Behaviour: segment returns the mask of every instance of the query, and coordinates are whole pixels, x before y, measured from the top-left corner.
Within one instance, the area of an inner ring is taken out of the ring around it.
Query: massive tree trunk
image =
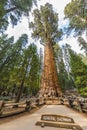
[[[46,98],[52,97],[53,98],[54,97],[61,96],[62,92],[58,82],[57,72],[56,69],[54,57],[52,44],[46,44],[44,50],[44,68],[41,81],[41,85],[40,94],[39,95]]]

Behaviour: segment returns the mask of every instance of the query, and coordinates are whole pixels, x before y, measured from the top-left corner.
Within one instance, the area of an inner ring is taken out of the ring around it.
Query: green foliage
[[[79,54],[79,55],[82,59],[83,63],[87,65],[87,56],[82,55],[84,54]]]
[[[33,44],[32,43],[31,49],[33,52],[31,63],[31,66],[29,74],[29,79],[28,79],[30,83],[30,90],[33,95],[35,95],[37,92],[39,88],[39,58],[37,53],[37,49],[35,45]]]
[[[51,42],[52,44],[56,42],[60,37],[61,35],[61,31],[58,30],[58,14],[53,11],[53,8],[51,4],[47,3],[46,2],[45,6],[41,6],[40,9],[39,11],[39,9],[35,9],[33,13],[34,15],[34,22],[32,22],[30,23],[30,27],[33,31],[32,34],[33,38],[40,39],[40,42],[45,44]]]
[[[66,19],[67,18],[69,18],[70,24],[68,29],[70,30],[74,29],[76,33],[76,34],[80,34],[84,31],[86,30],[87,24],[87,8],[84,6],[87,6],[87,3],[86,5],[85,0],[84,1],[82,0],[73,0],[68,4],[67,4],[64,11]]]
[[[87,97],[87,87],[83,88],[82,89],[81,87],[80,92],[83,97]]]
[[[0,95],[10,95],[10,93],[13,97],[13,95],[17,96],[17,100],[18,102],[23,92],[28,92],[25,94],[29,94],[30,92],[33,94],[39,90],[38,89],[39,83],[38,79],[39,75],[39,57],[37,51],[37,47],[33,44],[29,45],[29,46],[27,45],[28,41],[28,36],[25,34],[24,34],[14,43],[14,37],[8,38],[8,36],[3,34],[3,35],[0,36]],[[0,32],[2,32],[6,30],[10,22],[13,26],[16,25],[21,20],[22,16],[29,16],[29,11],[31,11],[32,6],[38,2],[35,0],[1,0],[0,3]],[[32,80],[34,82],[30,82],[29,78],[31,74]],[[37,90],[37,91],[34,91],[32,87],[33,87]],[[34,78],[34,74],[35,72],[35,76]],[[35,83],[34,84],[34,85],[31,84]],[[31,89],[31,87],[32,88],[32,92]],[[32,68],[33,66],[33,70]]]
[[[87,60],[87,58],[85,56],[81,55],[77,55],[71,48],[67,43],[62,49],[58,46],[60,45],[56,45],[54,46],[55,58],[57,69],[58,74],[58,78],[60,85],[61,86],[63,91],[76,88],[80,94],[81,95],[87,97],[87,64],[83,62],[83,59],[84,57],[86,62]]]
[[[15,95],[20,95],[19,98],[19,100],[22,94],[22,93],[26,93],[24,94],[27,95],[31,93],[34,94],[38,91],[39,85],[39,56],[37,52],[37,48],[34,44],[30,44],[30,45],[26,47],[26,45],[28,42],[28,38],[26,34],[24,34],[15,42],[17,43],[12,43],[14,42],[13,37],[9,38],[8,39],[7,35],[3,35],[3,37],[0,37],[0,71],[0,95],[4,95],[5,92],[5,95],[11,95],[11,96]]]
[[[73,0],[68,4],[67,4],[64,10],[65,16],[65,18],[69,19],[69,23],[67,35],[68,33],[69,35],[72,30],[74,31],[74,36],[81,35],[83,35],[81,34],[87,30],[87,4],[86,0]],[[87,56],[87,43],[81,36],[79,37],[78,38],[78,42],[80,43],[79,45],[81,46],[81,50],[82,48]]]
[[[63,56],[67,54],[62,51],[64,51],[64,47],[63,50],[60,48],[58,44],[57,43],[54,47],[55,57],[56,65],[58,74],[58,78],[61,88],[62,86],[62,91],[63,91],[74,88],[74,84],[73,84],[71,76],[70,76],[65,64],[66,60],[65,56]]]
[[[87,44],[86,40],[85,40],[80,36],[79,38],[78,36],[78,40],[80,47],[81,45],[81,50],[85,50],[84,51],[87,56]]]
[[[71,50],[69,50],[70,54],[70,59],[71,67],[71,71],[74,78],[74,80],[76,87],[82,96],[84,92],[84,95],[87,94],[87,92],[85,90],[87,87],[87,65],[84,64],[81,58],[82,57],[79,57],[76,53]]]
[[[36,0],[1,0],[0,3],[0,31],[2,32],[7,29],[7,27],[9,24],[10,23],[14,26],[15,24],[16,26],[19,20],[20,22],[20,18],[21,19],[23,15],[28,16],[28,14],[31,9],[33,5],[34,2],[36,5]]]

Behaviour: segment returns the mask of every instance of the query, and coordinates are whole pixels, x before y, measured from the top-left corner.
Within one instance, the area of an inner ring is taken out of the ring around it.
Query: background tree
[[[8,40],[7,36],[2,37],[4,38],[3,41],[5,42],[0,42],[2,46],[1,45],[2,50],[1,48],[1,55],[2,53],[0,60],[0,80],[2,85],[2,83],[6,86],[8,86],[10,80],[9,79],[12,72],[15,67],[17,68],[18,66],[17,67],[18,63],[22,62],[21,61],[21,56],[22,50],[24,47],[27,41],[27,35],[22,35],[19,39],[15,44],[12,44],[13,40],[13,38],[9,38]],[[2,49],[5,48],[4,50]]]
[[[84,64],[81,58],[81,57],[78,56],[75,52],[70,49],[69,48],[70,58],[71,69],[72,77],[73,75],[75,85],[77,89],[82,96],[87,96],[87,79],[86,81],[87,77],[87,65]]]
[[[7,30],[7,28],[10,22],[13,26],[16,25],[17,25],[18,21],[20,21],[23,15],[24,16],[28,16],[29,12],[31,9],[34,3],[35,4],[36,4],[36,0],[16,0],[18,1],[12,0],[1,0],[0,3],[0,31],[4,31],[6,28]]]
[[[32,93],[32,94],[35,93],[35,92],[32,87],[36,90],[38,90],[39,86],[38,84],[39,70],[39,56],[37,52],[37,47],[33,44],[30,45],[26,47],[27,41],[28,43],[28,38],[26,34],[23,34],[16,42],[15,44],[13,38],[14,37],[8,38],[7,35],[3,35],[3,38],[1,35],[0,42],[0,76],[0,95],[7,95],[11,97],[16,96],[16,102],[18,102],[19,101],[21,96],[25,93],[25,95]],[[33,78],[34,85],[32,86],[32,82],[30,82],[29,77],[30,79],[30,75],[32,75],[32,80]],[[33,70],[30,69],[33,67]],[[31,92],[31,89],[29,88],[32,88],[32,90]],[[34,75],[35,72],[35,77]]]
[[[27,85],[25,86],[29,86],[29,93],[32,94],[32,95],[37,93],[39,87],[38,87],[39,85],[38,84],[39,80],[38,82],[39,72],[39,57],[37,51],[37,47],[33,44],[32,44],[25,50],[24,51],[24,57],[19,70],[18,69],[19,73],[17,76],[17,77],[19,80],[19,85],[20,83],[19,90],[19,91],[17,95],[16,102],[18,102],[20,98],[24,88],[25,84]]]
[[[57,69],[58,77],[61,88],[62,86],[62,91],[65,92],[67,90],[73,89],[74,88],[74,84],[72,80],[71,72],[70,69],[71,71],[70,62],[70,57],[68,49],[69,44],[68,46],[67,44],[61,48],[57,43],[56,45],[54,45],[55,58]]]
[[[7,95],[17,95],[16,102],[18,102],[23,92],[28,92],[30,91],[29,87],[33,87],[31,84],[28,79],[29,79],[30,74],[32,75],[32,71],[30,72],[30,67],[31,69],[33,65],[33,70],[35,66],[34,59],[36,62],[36,74],[35,79],[33,76],[33,80],[36,84],[34,87],[37,91],[38,89],[38,85],[39,79],[37,78],[39,74],[38,70],[39,62],[39,57],[37,52],[37,47],[34,45],[32,45],[26,48],[26,45],[28,41],[27,35],[25,34],[23,34],[14,44],[14,39],[13,37],[9,38],[8,37],[7,35],[0,35],[0,92],[2,96],[4,92]],[[25,16],[29,17],[29,10],[30,12],[33,5],[33,4],[37,5],[37,1],[35,0],[16,0],[18,1],[12,0],[1,0],[0,5],[0,33],[5,31],[10,23],[12,26],[17,25],[18,22],[20,22],[22,17]],[[36,93],[34,92],[33,92],[31,93]],[[36,51],[34,51],[35,49]],[[33,58],[34,57],[36,58]],[[32,64],[31,63],[32,61]]]
[[[70,24],[69,22],[69,28],[68,29],[70,30],[74,29],[75,31],[73,32],[77,32],[74,34],[80,34],[87,29],[87,4],[86,0],[73,0],[68,4],[67,4],[64,11],[65,15],[66,18],[70,18],[69,19]]]
[[[28,80],[29,80],[30,87],[30,91],[31,95],[36,95],[39,89],[39,79],[40,81],[39,77],[40,75],[39,71],[40,61],[39,56],[37,52],[37,46],[33,44],[32,45],[31,43],[30,50],[32,53],[30,67],[29,76]]]
[[[82,55],[84,54],[79,54],[79,55],[82,59],[82,61],[85,62],[83,63],[87,65],[87,56]]]
[[[85,41],[82,37],[78,37],[78,41],[80,44],[82,51],[83,49],[87,57],[87,44],[86,39]]]
[[[83,48],[85,53],[87,56],[87,43],[82,37],[82,33],[85,32],[86,32],[86,38],[87,36],[87,1],[85,0],[73,0],[68,4],[67,4],[64,10],[65,16],[65,18],[68,18],[69,20],[68,32],[66,33],[70,34],[71,31],[74,30],[74,36],[76,36],[80,35],[78,38],[78,42],[80,43],[81,47],[82,50]]]

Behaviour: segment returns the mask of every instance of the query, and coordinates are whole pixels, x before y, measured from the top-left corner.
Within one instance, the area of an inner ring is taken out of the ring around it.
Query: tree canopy
[[[80,43],[79,46],[80,44],[82,51],[83,49],[87,57],[87,44],[86,40],[85,40],[80,36],[79,38],[78,36],[78,42]]]
[[[70,32],[73,28],[75,31],[74,30],[75,34],[76,35],[80,34],[87,29],[87,4],[86,0],[73,0],[68,4],[67,4],[64,11],[66,19],[67,18],[68,18],[70,23],[68,29]]]
[[[28,44],[28,38],[26,34],[23,34],[14,44],[14,40],[13,37],[9,38],[8,37],[7,35],[4,35],[0,37],[0,95],[4,95],[5,92],[5,95],[9,95],[9,92],[12,97],[13,95],[17,96],[16,101],[18,102],[22,94],[24,93],[25,95],[29,94],[34,94],[38,91],[39,85],[39,56],[37,52],[37,48],[36,45],[33,44],[27,45],[27,49],[26,46],[27,42]]]
[[[87,96],[87,79],[86,81],[87,77],[87,65],[83,63],[82,58],[78,56],[75,52],[70,49],[69,51],[70,55],[70,59],[71,69],[72,77],[73,75],[75,85],[77,89],[82,96]]]
[[[10,23],[14,26],[15,24],[16,26],[19,20],[20,22],[20,20],[23,15],[28,16],[29,12],[31,9],[33,5],[33,3],[36,4],[36,0],[1,0],[0,3],[0,30],[1,32],[7,29],[7,27],[9,24]]]
[[[58,27],[58,14],[55,12],[54,11],[52,5],[48,3],[44,4],[46,5],[40,7],[40,11],[39,9],[35,9],[33,13],[34,17],[34,22],[31,22],[30,25],[30,29],[31,27],[33,31],[32,34],[33,38],[40,39],[40,42],[44,44],[48,43],[49,41],[53,43],[54,43],[60,38],[61,34],[61,29],[59,32]]]

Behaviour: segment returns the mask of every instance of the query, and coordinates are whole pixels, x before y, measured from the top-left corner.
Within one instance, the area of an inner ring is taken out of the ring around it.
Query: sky
[[[64,8],[66,5],[67,4],[72,0],[38,0],[38,7],[39,9],[40,5],[43,5],[48,2],[49,3],[53,5],[54,9],[59,15],[59,28],[64,28],[62,27],[68,26],[66,25],[70,22],[68,20],[64,20],[64,15],[63,10],[64,12]],[[27,33],[29,37],[29,43],[35,42],[31,37],[31,34],[29,30],[28,19],[25,17],[23,17],[21,21],[22,22],[17,25],[17,27],[16,25],[13,29],[11,25],[9,25],[8,30],[5,32],[10,35],[9,36],[9,37],[13,35],[14,35],[16,41],[21,35],[22,34]],[[73,50],[77,52],[78,53],[82,53],[84,52],[80,50],[79,43],[78,44],[76,37],[75,39],[72,35],[67,38],[66,36],[65,36],[62,41],[59,42],[60,46],[64,45],[66,43],[70,44]],[[41,46],[38,40],[36,43],[37,43],[39,48],[43,46],[42,45]],[[31,14],[30,19],[32,19],[32,15]]]

